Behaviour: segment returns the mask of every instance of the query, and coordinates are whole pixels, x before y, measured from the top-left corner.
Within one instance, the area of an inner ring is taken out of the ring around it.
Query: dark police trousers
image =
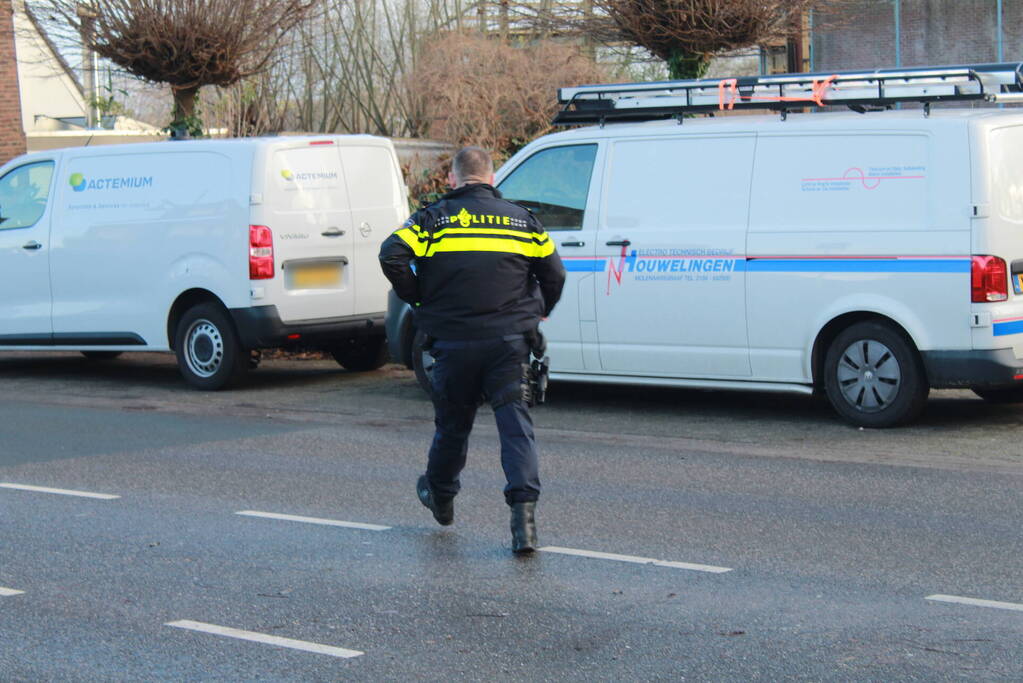
[[[529,359],[529,348],[523,334],[490,339],[455,341],[434,340],[431,353],[435,360],[432,375],[436,432],[429,452],[426,476],[436,496],[455,496],[460,490],[459,474],[465,468],[468,439],[481,398],[485,397],[493,408],[500,437],[502,465],[507,482],[504,492],[507,504],[537,500],[539,495],[538,454],[535,447],[532,421],[522,395],[522,366]]]

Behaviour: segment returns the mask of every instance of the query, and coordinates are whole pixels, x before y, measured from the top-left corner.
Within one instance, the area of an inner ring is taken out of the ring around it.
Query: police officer
[[[417,496],[442,526],[453,523],[454,499],[460,488],[459,476],[466,463],[468,439],[479,403],[486,399],[493,408],[500,437],[502,466],[506,477],[505,498],[511,509],[512,550],[516,553],[532,552],[537,544],[534,512],[540,489],[538,461],[531,418],[523,394],[523,375],[541,318],[548,316],[559,300],[566,273],[552,241],[541,224],[528,210],[503,199],[493,185],[493,163],[488,153],[479,147],[465,147],[455,155],[448,179],[453,189],[437,202],[420,209],[382,244],[380,262],[397,295],[413,307],[418,327],[428,335],[428,349],[435,359],[432,376],[436,431],[429,452],[426,473],[417,480]]]

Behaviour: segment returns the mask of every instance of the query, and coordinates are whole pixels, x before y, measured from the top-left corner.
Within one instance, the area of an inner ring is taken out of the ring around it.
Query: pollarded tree
[[[136,76],[152,82],[170,84],[174,99],[172,130],[198,133],[202,130],[195,109],[196,97],[201,87],[207,85],[228,86],[264,70],[274,59],[278,48],[288,31],[310,14],[318,0],[36,0],[34,7],[46,10],[75,29],[95,52]]]
[[[798,36],[803,30],[802,18],[810,10],[836,10],[846,0],[594,0],[594,5],[608,15],[622,39],[643,47],[666,62],[672,79],[699,78],[705,74],[711,58],[715,53],[763,44]]]
[[[711,58],[717,53],[766,44],[798,36],[803,32],[803,19],[811,9],[817,11],[814,28],[841,23],[843,11],[852,0],[568,0],[538,4],[528,0],[514,4],[516,14],[542,34],[579,36],[590,42],[638,45],[666,62],[670,76],[677,79],[698,78],[705,74]]]

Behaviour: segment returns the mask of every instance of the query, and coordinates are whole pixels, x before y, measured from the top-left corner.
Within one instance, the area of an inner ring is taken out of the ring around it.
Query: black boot
[[[445,526],[452,524],[454,515],[453,497],[447,496],[444,497],[434,494],[425,475],[421,475],[417,481],[416,490],[420,502],[432,512],[433,516],[438,523]]]
[[[534,514],[537,501],[515,503],[511,504],[511,517],[512,549],[514,553],[531,553],[536,550],[537,538]]]

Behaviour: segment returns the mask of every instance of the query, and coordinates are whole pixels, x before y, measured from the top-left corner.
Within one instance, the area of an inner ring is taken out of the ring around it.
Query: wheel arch
[[[218,304],[226,309],[226,307],[221,299],[209,290],[198,288],[192,288],[181,293],[175,300],[171,306],[167,318],[167,336],[170,350],[175,350],[175,340],[178,323],[186,311],[198,304],[210,302]],[[234,324],[232,319],[230,324]]]
[[[834,317],[821,328],[814,341],[811,353],[811,365],[813,386],[816,391],[823,391],[824,364],[828,349],[833,341],[842,331],[855,324],[862,322],[877,322],[886,324],[902,336],[916,353],[919,361],[919,348],[911,333],[903,324],[889,316],[873,311],[852,311]]]

